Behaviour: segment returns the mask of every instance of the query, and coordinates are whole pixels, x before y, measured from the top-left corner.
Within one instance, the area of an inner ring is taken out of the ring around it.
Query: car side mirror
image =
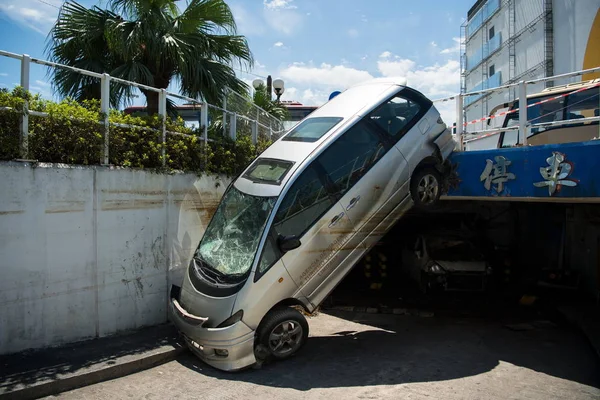
[[[295,235],[285,236],[279,235],[278,240],[278,245],[281,251],[285,253],[291,250],[293,250],[301,246],[301,241]]]

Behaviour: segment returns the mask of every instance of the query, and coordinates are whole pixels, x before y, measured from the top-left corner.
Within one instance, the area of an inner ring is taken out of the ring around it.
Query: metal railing
[[[552,81],[580,76],[586,74],[600,72],[600,67],[597,67],[589,69],[583,70],[541,78],[520,81],[520,82],[502,85],[492,88],[472,91],[434,100],[434,103],[448,102],[454,100],[456,105],[456,136],[458,139],[460,151],[465,150],[465,143],[474,141],[487,136],[499,134],[504,131],[515,130],[519,130],[519,144],[526,146],[528,136],[527,131],[533,127],[542,126],[539,124],[533,124],[527,118],[527,113],[523,112],[519,113],[519,123],[515,126],[471,132],[468,139],[465,140],[467,125],[474,124],[493,119],[508,113],[506,112],[494,115],[487,115],[477,119],[464,122],[465,98],[469,96],[490,94],[496,92],[509,89],[517,88],[518,108],[509,111],[514,112],[532,107],[536,104],[527,104],[527,86],[537,84],[548,81]],[[545,126],[549,125],[554,126],[571,125],[577,123],[571,120],[562,120],[542,124]],[[589,117],[584,120],[580,119],[576,122],[589,122],[600,121],[600,117]]]
[[[0,56],[16,59],[21,62],[20,77],[20,86],[28,93],[30,89],[30,68],[32,63],[58,69],[62,69],[71,71],[100,80],[101,95],[100,102],[101,119],[97,122],[103,126],[103,154],[100,162],[105,165],[109,164],[110,127],[132,128],[161,133],[162,147],[162,162],[164,167],[166,162],[165,158],[167,135],[193,136],[186,133],[167,131],[167,98],[172,97],[200,107],[200,114],[199,129],[202,133],[201,137],[205,146],[212,140],[208,137],[209,119],[209,110],[215,110],[222,113],[223,127],[223,134],[235,140],[237,136],[237,124],[238,120],[250,126],[253,143],[256,143],[261,133],[270,139],[280,136],[284,131],[284,126],[282,121],[274,117],[247,98],[230,90],[226,90],[227,94],[224,98],[222,106],[217,106],[201,100],[192,98],[176,93],[111,76],[106,73],[99,73],[35,58],[25,54],[18,54],[0,50]],[[161,125],[158,129],[134,125],[111,123],[109,119],[110,105],[110,90],[112,82],[155,93],[159,95],[158,113],[160,117]],[[48,117],[48,113],[29,110],[28,100],[25,100],[20,118],[21,152],[23,158],[28,154],[29,116]],[[7,107],[0,107],[0,111],[17,111]],[[228,98],[236,101],[230,101],[228,106]]]

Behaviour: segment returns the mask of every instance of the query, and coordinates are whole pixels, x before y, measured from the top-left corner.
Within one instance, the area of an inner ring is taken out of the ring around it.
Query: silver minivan
[[[191,261],[181,287],[173,286],[170,293],[169,315],[192,351],[206,363],[223,370],[238,370],[269,359],[285,359],[299,350],[307,341],[309,326],[299,308],[312,313],[358,261],[412,205],[425,208],[435,205],[443,189],[446,159],[455,147],[451,134],[431,101],[417,91],[407,87],[405,80],[376,79],[349,88],[313,112],[263,152],[227,189]]]

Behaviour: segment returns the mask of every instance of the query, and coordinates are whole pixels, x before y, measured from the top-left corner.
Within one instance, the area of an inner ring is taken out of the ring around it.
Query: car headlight
[[[243,310],[240,310],[234,314],[217,326],[217,328],[222,328],[230,326],[238,322],[242,319],[243,315]]]
[[[434,274],[443,274],[444,272],[443,268],[438,264],[436,263],[432,264],[428,267],[428,272]]]

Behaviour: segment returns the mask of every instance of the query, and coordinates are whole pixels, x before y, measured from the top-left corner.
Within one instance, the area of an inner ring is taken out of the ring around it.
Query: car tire
[[[257,342],[256,346],[260,347],[267,357],[279,360],[287,359],[293,355],[304,346],[308,338],[309,328],[307,320],[301,313],[294,309],[287,307],[273,309],[264,319],[259,328],[257,338]]]
[[[424,167],[415,172],[411,180],[411,196],[416,207],[423,210],[433,209],[437,204],[441,195],[443,187],[442,184],[442,175],[433,167]]]

